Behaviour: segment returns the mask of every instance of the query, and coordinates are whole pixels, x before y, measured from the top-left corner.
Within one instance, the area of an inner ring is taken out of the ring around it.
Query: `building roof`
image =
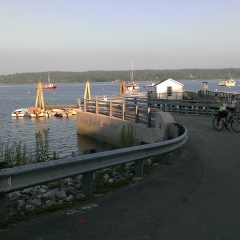
[[[158,83],[156,83],[154,87],[155,87],[160,84],[168,80],[173,82],[182,86],[183,86],[185,85],[181,83],[176,81],[177,80],[174,80],[170,78],[163,80]]]

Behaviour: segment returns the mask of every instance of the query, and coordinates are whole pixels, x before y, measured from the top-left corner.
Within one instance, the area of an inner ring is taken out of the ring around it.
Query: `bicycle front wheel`
[[[232,117],[231,126],[232,130],[233,128],[233,131],[238,132],[240,132],[240,118],[238,117],[234,117],[233,119]]]
[[[220,117],[219,116],[215,116],[213,120],[213,126],[217,131],[219,128],[219,123]],[[220,129],[221,131],[223,129],[224,125],[223,123]]]

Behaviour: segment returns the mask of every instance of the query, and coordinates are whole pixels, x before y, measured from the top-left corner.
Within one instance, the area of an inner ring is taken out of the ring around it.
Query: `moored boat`
[[[227,80],[226,81],[226,86],[230,87],[231,86],[235,86],[236,83],[235,80],[231,79]]]
[[[48,71],[48,84],[42,86],[42,89],[45,90],[52,90],[57,88],[57,86],[51,83],[50,82],[50,74]]]
[[[226,81],[220,81],[219,84],[219,86],[226,86]]]
[[[57,88],[57,86],[50,83],[45,85],[41,88],[44,90],[52,90]]]
[[[39,117],[43,117],[44,115],[44,110],[42,110],[34,108],[31,108],[27,110],[27,115],[32,118]]]
[[[23,117],[27,115],[27,109],[23,108],[25,109],[17,109],[12,112],[11,116],[14,117]]]
[[[155,86],[155,83],[151,83],[151,84],[144,85],[144,88],[147,88]]]
[[[230,74],[228,74],[227,79],[225,81],[221,81],[219,82],[219,86],[227,86],[228,87],[235,86],[236,83],[234,79],[232,79]]]
[[[140,88],[139,85],[133,82],[129,82],[131,83],[127,83],[125,86],[125,92],[138,92]]]
[[[127,83],[124,87],[125,93],[139,92],[140,87],[137,83],[133,82],[133,62],[132,64],[132,73],[130,73],[130,82]]]

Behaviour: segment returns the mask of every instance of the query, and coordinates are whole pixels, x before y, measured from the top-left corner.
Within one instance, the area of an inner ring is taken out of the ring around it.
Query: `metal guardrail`
[[[169,152],[179,148],[187,141],[188,134],[187,130],[183,126],[184,132],[179,137],[166,141],[120,149],[75,157],[39,163],[4,169],[0,169],[0,221],[5,219],[5,194],[15,191],[63,179],[83,174],[83,192],[87,194],[91,194],[93,190],[93,172],[102,169],[118,165],[129,162],[135,161],[135,176],[143,176],[143,159],[163,154],[164,162],[167,163]]]

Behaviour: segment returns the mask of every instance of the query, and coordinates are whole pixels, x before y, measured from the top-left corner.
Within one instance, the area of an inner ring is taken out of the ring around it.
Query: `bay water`
[[[59,157],[70,157],[73,151],[77,155],[82,153],[83,150],[95,149],[98,151],[104,151],[96,142],[77,134],[76,127],[76,116],[71,116],[67,118],[59,118],[55,117],[45,118],[32,118],[28,117],[18,118],[10,117],[13,110],[21,108],[27,108],[35,105],[36,93],[36,84],[0,84],[0,106],[1,111],[0,120],[0,137],[2,142],[20,142],[25,143],[28,149],[34,150],[35,146],[35,134],[40,130],[49,128],[49,151],[51,155],[55,151]],[[85,87],[85,83],[75,83],[67,84],[59,83],[56,90],[47,90],[43,91],[45,105],[72,104],[77,104],[77,98],[83,99]],[[184,84],[184,90],[203,90],[203,82],[208,82],[208,90],[239,93],[240,89],[239,87],[240,80],[236,80],[236,87],[218,87],[219,80],[198,80],[194,81],[190,80],[181,80],[180,83]],[[90,83],[91,97],[102,96],[118,96],[119,92],[120,84],[116,82],[106,83],[105,81],[100,83]],[[151,82],[139,82],[141,93],[145,94],[148,91],[143,86]]]

